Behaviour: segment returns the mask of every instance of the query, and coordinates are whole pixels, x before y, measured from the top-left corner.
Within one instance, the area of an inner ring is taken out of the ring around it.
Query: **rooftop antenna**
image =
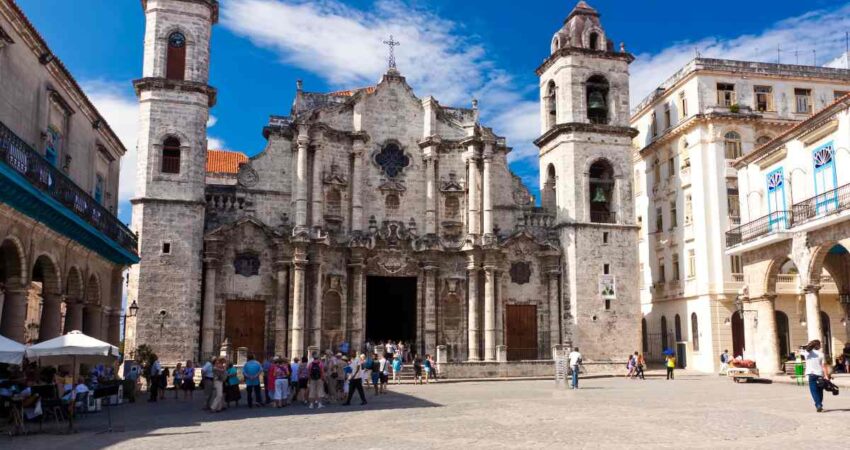
[[[777,64],[781,64],[781,49],[780,44],[777,44]]]
[[[799,65],[799,51],[797,50],[796,49],[794,53],[795,55],[795,64],[798,65]]]
[[[816,49],[814,49],[812,50],[813,54],[813,66],[817,66],[817,53]]]

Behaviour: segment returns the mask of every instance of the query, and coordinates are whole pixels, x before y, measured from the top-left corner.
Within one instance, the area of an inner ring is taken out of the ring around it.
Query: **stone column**
[[[66,302],[65,333],[76,330],[82,332],[83,324],[83,311],[84,303],[79,299],[67,299]]]
[[[351,224],[352,231],[361,231],[363,224],[362,193],[362,157],[364,150],[364,142],[359,139],[354,139],[352,153],[353,161],[353,168],[351,188],[352,213]]]
[[[482,184],[483,196],[483,227],[482,232],[486,235],[492,235],[494,227],[493,218],[493,208],[492,195],[493,189],[491,185],[493,181],[491,176],[492,156],[491,144],[487,144],[486,152],[483,158],[483,180]]]
[[[107,340],[110,344],[118,346],[120,342],[121,337],[121,317],[120,310],[116,310],[109,313],[107,318],[108,322],[107,327],[107,332],[106,334]]]
[[[350,264],[352,277],[351,301],[350,330],[350,341],[351,349],[358,352],[361,351],[364,342],[365,324],[364,310],[365,304],[363,297],[363,267],[360,261]]]
[[[548,273],[548,290],[549,310],[550,346],[554,346],[561,343],[560,330],[560,313],[559,290],[559,283],[560,273],[557,268],[551,268]]]
[[[312,312],[312,330],[311,345],[322,351],[322,325],[323,303],[323,293],[321,264],[317,261],[314,265],[314,277],[313,281],[314,295],[313,293],[314,301]]]
[[[495,266],[488,265],[484,267],[484,357],[485,361],[494,361],[496,358],[496,316],[495,293]]]
[[[43,341],[54,338],[61,335],[62,320],[61,313],[61,306],[63,299],[61,294],[43,293],[43,303],[40,322],[39,335],[39,341]]]
[[[436,179],[436,167],[437,161],[434,155],[423,159],[426,173],[426,206],[425,210],[426,214],[426,234],[436,234],[436,222],[437,218],[436,214],[437,208]]]
[[[424,292],[425,296],[424,315],[424,341],[426,354],[434,354],[437,342],[437,294],[436,277],[438,267],[427,262],[424,268],[425,286]]]
[[[27,291],[25,288],[6,288],[3,312],[2,318],[0,318],[0,334],[19,343],[24,343],[26,338]]]
[[[321,146],[316,146],[313,153],[312,180],[312,219],[311,223],[312,227],[323,227],[323,191],[322,170],[323,168]]]
[[[305,308],[305,268],[307,261],[305,257],[303,249],[296,249],[296,254],[293,260],[294,275],[293,280],[293,307],[291,336],[290,353],[292,358],[301,357],[304,351],[304,330]]]
[[[468,285],[468,361],[480,361],[479,338],[479,315],[478,292],[478,267],[476,267],[474,259],[471,256],[469,262],[467,269]]]
[[[274,317],[275,342],[274,347],[276,355],[286,355],[287,346],[288,312],[288,289],[289,283],[288,264],[282,260],[275,263],[276,285],[275,318]]]
[[[468,159],[468,234],[476,235],[480,234],[479,185],[479,171],[477,161],[473,156]]]
[[[90,304],[85,306],[84,310],[85,318],[85,328],[84,333],[92,337],[103,340],[101,334],[102,324],[102,307],[99,305]]]
[[[815,340],[823,340],[823,329],[821,321],[820,312],[819,293],[821,286],[811,285],[804,288],[805,297],[807,332],[808,341]]]
[[[775,295],[766,296],[752,302],[754,308],[757,313],[757,323],[756,346],[756,360],[760,368],[768,373],[775,374],[781,373],[780,368],[780,360],[777,331],[777,325],[775,315]]]
[[[309,142],[308,129],[305,125],[299,128],[299,134],[297,139],[296,172],[295,213],[295,226],[296,230],[304,230],[307,226],[307,201],[308,179],[308,150]]]
[[[215,327],[215,320],[216,274],[219,262],[217,258],[209,255],[203,259],[205,273],[204,278],[203,307],[201,328],[202,332],[201,355],[203,359],[208,358],[215,353],[214,343]]]

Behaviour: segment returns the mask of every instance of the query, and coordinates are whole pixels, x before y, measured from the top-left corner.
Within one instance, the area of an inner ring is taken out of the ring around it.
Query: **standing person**
[[[347,399],[350,387],[350,380],[353,369],[353,367],[349,360],[349,356],[345,355],[342,358],[342,363],[343,367],[342,370],[343,376],[342,399],[344,401]]]
[[[317,353],[312,353],[312,360],[308,366],[308,396],[309,408],[313,409],[315,404],[319,410],[325,406],[321,403],[321,399],[324,394],[324,389],[323,388],[325,376],[325,370],[324,366],[320,360]]]
[[[676,363],[676,359],[673,353],[666,355],[665,359],[666,373],[667,375],[666,380],[674,380],[674,371]]]
[[[175,394],[175,400],[179,399],[179,393],[182,388],[182,380],[184,371],[182,365],[182,363],[178,363],[173,372],[173,387]]]
[[[246,362],[243,368],[243,378],[245,379],[247,400],[249,408],[252,408],[255,399],[258,406],[264,406],[261,395],[260,378],[262,376],[263,370],[261,365],[255,358],[254,354],[249,354]]]
[[[726,375],[728,370],[728,365],[730,361],[730,356],[728,352],[728,349],[724,349],[723,353],[720,356],[720,361],[721,365],[719,373],[719,375]]]
[[[150,366],[149,387],[150,393],[149,402],[156,402],[159,396],[159,390],[161,385],[160,378],[162,371],[158,357],[155,354],[150,357]]]
[[[804,348],[802,352],[805,359],[805,373],[808,380],[811,395],[818,413],[823,411],[823,393],[824,389],[822,384],[824,379],[828,380],[832,378],[828,366],[825,361],[824,355],[821,350],[821,344],[820,340],[811,340]]]
[[[438,377],[437,370],[437,365],[434,359],[434,355],[427,355],[427,359],[429,360],[430,370],[430,379],[436,382]]]
[[[227,364],[226,376],[227,375],[225,387],[225,400],[228,407],[229,407],[231,402],[235,403],[234,407],[238,407],[238,403],[241,398],[239,383],[239,379],[237,375],[237,369],[232,362]]]
[[[572,379],[571,377],[571,389],[578,389],[579,375],[580,367],[582,363],[582,356],[580,352],[578,346],[570,352],[568,356]]]
[[[364,384],[371,380],[372,376],[371,375],[373,363],[374,361],[371,353],[367,352],[365,361],[362,368],[365,372],[364,380]]]
[[[361,405],[366,405],[367,403],[362,384],[363,378],[366,373],[362,370],[362,366],[365,362],[365,355],[361,354],[359,358],[354,358],[349,366],[351,369],[351,373],[349,376],[349,388],[347,400],[343,405],[347,407],[350,403],[355,391],[357,391],[361,400]]]
[[[167,390],[168,383],[170,375],[170,370],[166,367],[162,369],[159,378],[159,400],[165,400],[165,394]],[[95,382],[92,383],[96,383],[97,378],[95,378]]]
[[[637,352],[636,351],[634,355],[629,355],[629,358],[627,364],[627,373],[625,376],[629,378],[633,378],[635,370]]]
[[[287,360],[276,357],[274,363],[270,366],[270,370],[272,373],[274,378],[273,393],[273,398],[275,402],[275,407],[280,408],[287,405],[289,394],[290,372],[290,367]]]
[[[274,379],[272,373],[275,362],[278,357],[272,358],[268,356],[264,360],[262,365],[263,371],[263,377],[262,377],[264,388],[265,399],[265,403],[268,404],[271,402],[270,391],[274,389],[274,381],[269,381]]]
[[[297,376],[298,380],[297,391],[297,396],[299,400],[305,405],[307,405],[308,384],[309,376],[307,356],[306,355],[302,357],[299,367]]]
[[[379,376],[380,388],[379,392],[382,394],[386,394],[386,390],[389,372],[390,367],[390,363],[387,359],[386,355],[382,355],[379,361]]]
[[[398,352],[401,357],[403,363],[407,363],[406,350],[406,346],[405,346],[403,341],[399,341],[398,344]]]
[[[195,371],[192,360],[187,360],[186,365],[183,371],[183,375],[182,379],[181,388],[183,391],[183,396],[184,400],[191,399],[193,398],[193,392],[195,387],[194,377]]]
[[[298,357],[294,357],[290,365],[290,394],[292,397],[288,403],[293,403],[297,401],[298,387],[298,373],[300,366],[300,360]]]
[[[413,358],[414,380],[414,384],[422,384],[422,365],[421,361],[418,357],[414,355]]]
[[[133,363],[130,367],[129,373],[126,377],[127,380],[132,383],[132,387],[128,391],[128,398],[130,403],[135,403],[137,390],[138,390],[139,380],[140,368],[138,364]],[[70,379],[73,381],[73,378]]]
[[[226,377],[226,367],[224,358],[217,358],[213,366],[213,387],[214,395],[210,410],[213,412],[219,412],[226,408],[224,400],[224,384]]]
[[[211,357],[204,365],[201,370],[205,402],[204,410],[210,410],[215,396],[214,387],[214,367],[215,357]]]
[[[401,380],[401,373],[403,365],[402,362],[402,358],[400,354],[396,354],[393,360],[392,364],[393,376],[393,380],[395,384],[400,384]]]
[[[379,395],[380,370],[380,361],[373,358],[370,366],[370,370],[371,382],[374,389],[375,395]],[[380,347],[383,348],[383,346]]]
[[[643,354],[636,353],[636,377],[642,379],[640,380],[645,380],[644,370],[646,366],[646,363]]]
[[[430,354],[426,354],[422,363],[424,371],[424,380],[425,384],[429,384],[431,376],[432,368],[432,363],[431,359]]]

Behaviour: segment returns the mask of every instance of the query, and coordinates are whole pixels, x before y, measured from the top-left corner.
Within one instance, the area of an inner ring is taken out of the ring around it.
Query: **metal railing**
[[[590,218],[592,223],[616,223],[616,216],[615,212],[597,211],[590,211]]]
[[[793,205],[792,208],[794,220],[794,224],[798,225],[823,216],[836,213],[850,208],[850,184],[846,184],[835,189],[822,193]]]
[[[63,173],[51,164],[4,124],[0,121],[0,162],[10,167],[30,182],[37,189],[53,198],[91,225],[124,248],[134,253],[137,253],[137,237],[109,211],[101,205]]]
[[[726,233],[726,244],[727,248],[749,242],[763,236],[767,235],[790,228],[792,224],[792,213],[789,211],[776,211],[768,215],[734,228]]]

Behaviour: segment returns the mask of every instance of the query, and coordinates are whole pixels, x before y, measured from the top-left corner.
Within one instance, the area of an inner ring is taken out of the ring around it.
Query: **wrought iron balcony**
[[[837,188],[820,194],[792,205],[794,225],[799,225],[812,220],[828,215],[838,213],[845,210],[850,209],[850,183]]]
[[[101,205],[64,174],[33,149],[4,124],[0,121],[0,163],[8,167],[25,179],[31,186],[55,200],[74,214],[133,255],[137,253],[137,237],[110,212]]]
[[[789,211],[776,211],[768,215],[734,228],[726,233],[726,247],[729,248],[752,241],[758,238],[772,234],[778,231],[789,229],[792,224],[792,213]]]
[[[590,213],[591,223],[609,223],[611,224],[616,223],[616,212],[600,211],[591,211]]]

